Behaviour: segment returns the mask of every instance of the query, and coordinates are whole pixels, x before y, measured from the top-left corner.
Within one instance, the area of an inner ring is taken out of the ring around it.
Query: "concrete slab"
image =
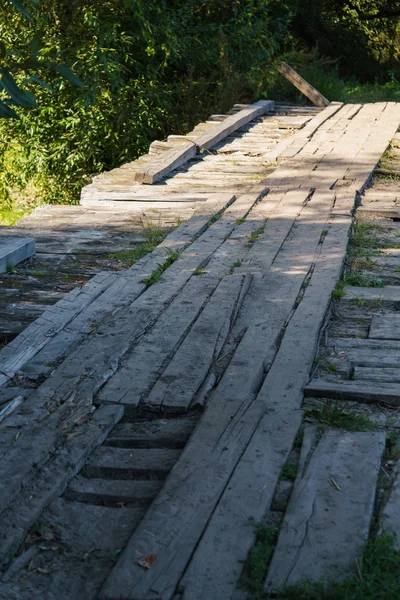
[[[33,238],[17,237],[13,238],[7,237],[0,237],[0,273],[3,273],[12,268],[21,262],[29,258],[35,254],[35,241]]]

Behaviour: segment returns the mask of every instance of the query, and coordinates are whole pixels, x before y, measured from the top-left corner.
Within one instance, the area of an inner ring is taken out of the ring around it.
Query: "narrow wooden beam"
[[[195,142],[199,149],[209,149],[214,146],[223,139],[244,125],[248,123],[262,114],[273,111],[274,106],[274,102],[267,100],[261,100],[249,106],[230,116],[207,132],[195,139]]]
[[[171,171],[177,168],[195,156],[197,152],[197,147],[195,143],[188,141],[174,147],[161,155],[161,157],[158,157],[147,166],[145,166],[136,173],[135,180],[141,183],[148,184],[153,184]]]
[[[226,118],[225,120],[219,123],[204,134],[196,138],[192,141],[187,141],[180,144],[169,150],[136,172],[135,180],[141,183],[148,184],[152,184],[161,179],[170,172],[194,157],[196,153],[203,149],[208,149],[215,145],[224,138],[262,114],[272,111],[274,107],[274,101],[264,100],[255,103]]]
[[[327,106],[331,103],[312,86],[306,81],[293,69],[286,63],[282,62],[278,68],[279,72],[285,76],[289,81],[317,106]]]

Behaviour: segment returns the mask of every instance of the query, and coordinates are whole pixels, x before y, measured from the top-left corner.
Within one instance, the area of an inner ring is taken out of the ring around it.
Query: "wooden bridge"
[[[373,518],[395,531],[400,531],[398,465],[385,454],[385,434],[399,427],[400,379],[396,367],[400,355],[398,222],[400,218],[398,181],[400,106],[392,102],[361,105],[330,103],[326,108],[298,107],[261,101],[249,106],[237,105],[226,115],[214,115],[187,135],[154,142],[147,156],[96,178],[83,190],[80,207],[42,207],[1,234],[36,238],[36,256],[2,277],[3,347],[0,352],[0,599],[242,600],[250,596],[238,582],[246,580],[246,560],[256,540],[256,523],[281,523],[280,534],[262,585],[266,596],[306,577],[344,577],[353,569],[368,537]],[[337,399],[336,411],[353,411],[366,426],[352,432],[326,421],[322,432],[317,419],[330,405],[330,399]],[[167,235],[154,250],[128,265],[139,243],[148,242],[156,227]],[[391,179],[370,178],[384,154]],[[384,468],[387,494],[376,501],[377,477]],[[359,222],[346,252],[357,206]],[[348,276],[338,285],[345,262]]]

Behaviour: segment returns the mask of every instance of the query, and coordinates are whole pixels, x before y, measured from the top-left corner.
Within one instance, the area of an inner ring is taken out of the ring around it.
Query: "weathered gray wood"
[[[247,316],[251,323],[219,385],[210,400],[207,410],[163,489],[123,553],[100,596],[106,599],[117,598],[119,593],[125,598],[145,597],[150,589],[161,598],[170,598],[179,580],[229,477],[267,406],[263,401],[252,402],[263,380],[264,365],[271,362],[275,353],[275,341],[299,290],[291,285],[290,292],[294,297],[279,289],[279,318],[275,304],[271,302],[271,318],[269,320],[265,302],[261,302],[260,294],[256,293],[260,322],[254,321],[254,303],[247,306]],[[276,385],[284,386],[283,397],[278,399],[275,385],[265,384],[265,389],[274,395],[273,406],[282,405],[293,415],[296,406],[300,407],[302,385],[306,380],[314,354],[320,323],[327,306],[331,291],[339,275],[344,256],[350,219],[342,221],[337,232],[333,226],[326,252],[321,257],[322,265],[318,271],[324,275],[324,285],[317,285],[317,292],[310,284],[305,292],[313,292],[313,306],[302,310],[299,318],[304,325],[296,339],[295,345],[303,339],[306,354],[300,357],[301,369],[287,367],[283,378],[281,361],[274,376]],[[151,543],[152,547],[158,558],[150,571],[145,573],[135,566],[136,560]],[[293,337],[285,347],[283,361],[289,365],[293,364]],[[293,405],[289,402],[287,390],[295,384],[298,386]],[[304,339],[304,331],[311,327],[315,334],[314,343]],[[254,462],[263,445],[257,442],[257,450],[251,444],[251,452],[255,452]],[[272,290],[271,280],[266,279],[265,286]],[[287,380],[287,369],[293,378],[293,382]],[[282,303],[285,293],[288,297],[286,306]],[[241,520],[248,526],[248,518],[241,516]],[[160,549],[168,547],[168,557]],[[321,313],[320,317],[315,316],[316,306]],[[298,321],[292,330],[296,332],[299,327]],[[331,288],[326,285],[327,279],[331,282]],[[236,498],[246,496],[235,493]],[[294,275],[286,274],[288,280]],[[271,229],[276,225],[271,221]],[[278,272],[285,274],[284,268]]]
[[[58,332],[105,290],[116,277],[116,275],[103,272],[96,275],[86,286],[77,287],[54,306],[49,308],[31,325],[9,344],[0,351],[0,385],[5,383],[33,356]]]
[[[199,149],[208,149],[215,145],[222,139],[238,129],[244,124],[252,120],[263,113],[273,110],[274,103],[271,101],[260,101],[229,117],[217,125],[211,127],[208,132],[195,138],[195,140],[186,142],[173,147],[147,166],[137,171],[135,177],[136,181],[147,184],[152,184],[161,179],[167,174],[186,162],[196,154]]]
[[[52,449],[57,438],[57,430],[52,430],[59,422],[62,414],[70,409],[70,402],[84,414],[90,409],[94,395],[104,383],[116,370],[121,359],[130,347],[134,345],[151,326],[189,279],[195,269],[204,264],[234,228],[238,218],[245,216],[251,207],[262,194],[265,187],[261,185],[254,188],[254,193],[238,199],[189,249],[184,251],[180,257],[168,270],[168,286],[162,279],[146,291],[132,306],[122,310],[114,317],[106,322],[75,351],[70,354],[65,360],[37,390],[31,400],[32,415],[24,418],[27,424],[46,418],[49,430],[29,457],[29,462],[26,461],[26,444],[30,438],[27,432],[20,436],[13,452],[15,463],[19,467],[14,467],[12,479],[2,479],[1,498],[12,499],[12,495],[18,491],[22,482],[32,470],[32,463],[41,464],[45,457]]]
[[[152,184],[161,179],[171,171],[185,163],[197,153],[197,148],[195,143],[188,141],[174,147],[161,155],[159,160],[152,161],[148,166],[138,170],[135,175],[135,180],[141,183],[148,184]]]
[[[110,434],[105,445],[141,448],[142,447],[157,448],[161,447],[170,448],[183,448],[193,431],[199,419],[199,414],[189,413],[183,416],[171,419],[163,418],[140,422],[136,419],[133,423],[127,422],[118,424]]]
[[[66,433],[73,434],[69,437],[58,439],[58,444],[52,444],[53,453],[46,452],[46,437],[43,432],[38,440],[37,430],[33,429],[28,435],[21,434],[25,448],[24,464],[20,465],[18,454],[9,456],[7,464],[3,461],[1,468],[0,523],[0,566],[8,562],[23,540],[28,530],[40,516],[44,509],[50,502],[64,491],[70,481],[82,467],[88,456],[107,436],[110,431],[123,415],[123,408],[116,406],[102,407],[95,412],[87,423],[76,426],[75,430]],[[52,429],[47,434],[50,438],[60,437],[60,433]],[[41,445],[45,449],[44,460],[40,458]],[[19,491],[18,502],[12,502],[16,491]],[[49,419],[46,426],[51,427],[51,419]],[[22,481],[19,477],[15,474],[22,475]]]
[[[362,349],[356,348],[347,348],[342,351],[339,351],[342,357],[347,359],[353,366],[368,367],[384,367],[388,368],[397,366],[400,359],[400,353],[399,349],[387,348],[380,348],[372,349],[367,347]]]
[[[149,481],[102,479],[86,478],[78,476],[74,478],[65,492],[64,497],[68,500],[96,504],[102,504],[106,506],[121,504],[128,505],[138,505],[149,504],[154,498],[162,487],[162,482],[158,480]]]
[[[390,314],[382,316],[373,316],[371,322],[369,333],[369,338],[376,339],[383,339],[400,340],[400,315],[396,314]]]
[[[109,315],[118,307],[121,308],[131,303],[146,290],[146,286],[142,281],[167,260],[170,252],[180,252],[207,229],[210,218],[221,213],[233,201],[234,196],[227,194],[220,194],[208,199],[194,216],[176,229],[150,254],[141,259],[129,270],[119,275],[102,273],[95,276],[84,288],[77,299],[78,290],[74,290],[65,298],[46,313],[27,330],[0,353],[0,363],[4,372],[10,372],[10,376],[28,362],[23,372],[32,378],[51,372],[57,362],[68,353],[69,349],[82,340],[84,336],[92,331]],[[20,355],[15,349],[22,346]],[[2,362],[8,356],[8,361]],[[55,327],[53,321],[57,321]],[[78,302],[82,298],[83,302]]]
[[[15,398],[0,408],[0,423],[2,423],[8,417],[21,405],[23,401],[23,397],[21,396],[16,396]]]
[[[396,219],[400,218],[400,207],[377,206],[371,205],[373,206],[364,206],[357,209],[357,218],[376,216],[384,217],[390,219]]]
[[[279,590],[286,584],[293,585],[306,578],[317,580],[323,577],[337,579],[346,578],[367,542],[374,506],[375,490],[385,444],[385,432],[345,432],[328,430],[307,457],[305,468],[298,474],[267,577],[265,588],[266,593]]]
[[[16,265],[25,260],[31,257],[35,254],[35,240],[31,238],[13,237],[5,237],[3,235],[0,239],[0,273],[4,273],[11,269]]]
[[[339,352],[346,352],[349,350],[360,350],[359,355],[361,356],[364,351],[383,349],[400,350],[400,343],[394,340],[374,339],[362,339],[342,337],[332,339],[328,340],[328,346],[334,348]]]
[[[150,480],[152,475],[162,477],[166,475],[171,469],[180,456],[180,450],[172,449],[151,449],[123,448],[113,447],[102,445],[89,458],[82,472],[93,477],[107,477],[107,475],[115,475],[115,478],[124,478],[129,479],[134,478],[136,474],[146,477],[146,474]]]
[[[231,598],[240,575],[243,563],[255,540],[254,521],[261,521],[269,508],[280,472],[291,448],[294,437],[301,420],[300,408],[303,396],[302,390],[307,379],[318,341],[319,329],[330,300],[331,291],[340,275],[346,251],[347,236],[352,220],[348,218],[333,222],[323,245],[322,251],[302,300],[286,330],[278,353],[264,381],[256,401],[250,408],[254,411],[260,403],[265,411],[258,423],[250,442],[236,468],[203,536],[183,580],[185,587],[185,600],[202,599],[204,593],[211,599],[222,597]]]
[[[282,62],[278,67],[279,72],[282,74],[298,89],[317,106],[321,106],[322,107],[327,106],[331,103],[312,86],[307,82],[293,69],[286,63]]]
[[[366,402],[382,402],[394,405],[400,405],[400,386],[393,383],[380,383],[357,381],[346,381],[330,382],[317,379],[313,379],[305,388],[304,392],[307,397],[324,397],[342,400],[350,400]]]
[[[179,411],[186,411],[202,384],[212,364],[218,357],[234,322],[250,283],[251,279],[246,279],[241,275],[231,275],[223,279],[172,360],[159,379],[144,402],[153,406],[159,406],[165,409]]]
[[[212,295],[219,282],[219,277],[200,275],[189,280],[178,297],[169,305],[148,334],[134,346],[133,350],[128,356],[115,374],[98,393],[96,402],[109,402],[116,403],[120,402],[125,405],[136,406],[145,399],[168,361],[172,358],[209,299]]]
[[[245,124],[261,115],[272,111],[274,107],[274,101],[262,100],[243,109],[237,113],[228,117],[221,123],[210,129],[210,131],[196,138],[196,145],[201,149],[210,149],[220,141],[234,131],[235,131]]]
[[[50,533],[56,530],[62,541],[62,553],[59,545],[54,541],[43,541],[40,545],[46,547],[46,552],[40,552],[27,570],[19,572],[11,584],[0,584],[0,600],[18,600],[49,599],[56,598],[60,600],[95,600],[97,591],[101,585],[105,575],[113,565],[115,557],[124,545],[145,511],[145,507],[129,507],[111,508],[72,502],[59,498],[53,502],[40,518],[40,525],[43,530]]]
[[[379,367],[365,367],[355,366],[354,369],[354,380],[357,381],[364,380],[376,382],[387,382],[400,383],[400,373],[397,368]]]
[[[358,303],[361,305],[365,305],[369,306],[373,305],[380,306],[384,306],[397,305],[400,301],[400,286],[386,286],[382,288],[367,288],[351,286],[344,286],[344,295],[341,299],[341,302],[348,303]]]

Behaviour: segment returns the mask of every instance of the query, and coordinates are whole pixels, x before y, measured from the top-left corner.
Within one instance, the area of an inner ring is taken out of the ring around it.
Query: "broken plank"
[[[307,82],[293,69],[285,62],[281,62],[281,63],[278,67],[279,72],[282,74],[298,89],[310,100],[317,106],[325,107],[329,105],[330,101],[328,100],[312,86]]]
[[[385,403],[396,406],[400,405],[400,386],[393,383],[380,383],[356,381],[344,381],[332,382],[319,379],[313,379],[305,388],[304,392],[306,397],[318,397],[367,402]]]
[[[203,309],[219,282],[219,278],[200,275],[189,280],[178,297],[167,308],[149,333],[135,345],[132,352],[128,354],[120,368],[99,392],[96,399],[97,403],[107,402],[124,404],[126,406],[134,407],[144,400],[164,368],[166,361],[172,357],[195,322],[198,315]]]
[[[221,381],[211,397],[204,415],[162,490],[126,548],[100,594],[100,598],[106,599],[146,597],[150,590],[164,600],[171,598],[215,508],[238,461],[247,447],[257,425],[268,406],[272,403],[262,430],[269,429],[268,421],[273,411],[278,410],[277,422],[288,421],[288,435],[285,439],[291,448],[290,427],[294,428],[293,439],[301,416],[296,410],[300,408],[303,384],[306,380],[314,356],[320,325],[343,262],[350,222],[344,219],[325,239],[330,241],[321,255],[322,265],[318,271],[323,280],[315,289],[310,283],[305,294],[312,292],[313,302],[311,307],[306,301],[292,330],[295,335],[294,345],[301,342],[304,350],[296,363],[293,351],[293,337],[288,341],[272,381],[267,377],[264,389],[267,399],[255,398],[263,380],[265,364],[270,364],[276,351],[275,343],[296,298],[299,288],[291,285],[288,292],[277,289],[278,302],[262,303],[259,292],[256,296],[259,323],[255,318],[251,302],[246,308],[248,317],[252,316],[251,324],[240,343]],[[262,500],[256,493],[254,505],[248,505],[252,496],[235,492],[234,497],[242,501],[238,510],[241,526],[236,545],[240,556],[246,557],[247,551],[253,540],[254,530],[249,528],[248,517],[241,512],[244,506],[265,510]],[[251,459],[243,461],[241,472],[243,478],[254,461],[259,474],[258,453],[269,445],[258,440],[251,448]],[[152,569],[145,573],[135,564],[150,544],[157,557]],[[222,565],[211,555],[209,561],[214,575]],[[224,573],[232,586],[231,561]],[[289,281],[294,276],[283,269],[278,272]],[[264,292],[275,288],[267,278]],[[260,486],[258,481],[257,488],[268,494],[269,486]],[[288,396],[293,385],[297,389],[293,398]],[[213,590],[211,580],[204,577],[202,581],[208,581],[208,588]],[[304,333],[312,329],[313,341]],[[231,530],[233,536],[238,523],[237,518]],[[285,366],[285,376],[281,375],[283,362]],[[237,562],[237,554],[233,554],[233,564]],[[287,379],[288,363],[291,380]],[[279,406],[288,413],[279,412]],[[231,550],[236,544],[230,542]],[[265,478],[269,475],[264,468]],[[247,543],[242,544],[244,535]]]
[[[230,480],[218,504],[182,581],[185,586],[185,600],[200,600],[205,597],[213,600],[221,597],[232,598],[243,564],[256,538],[254,522],[261,521],[270,507],[281,470],[289,454],[302,417],[300,409],[303,396],[303,391],[317,346],[320,327],[329,304],[331,291],[339,277],[345,256],[348,233],[352,219],[346,218],[332,224],[304,296],[287,327],[276,357],[250,410],[255,411],[260,403],[263,408],[254,433]]]
[[[22,368],[25,374],[33,378],[49,373],[61,358],[65,355],[88,334],[96,329],[103,320],[115,310],[131,303],[145,291],[147,286],[142,281],[168,260],[171,252],[180,252],[207,229],[210,219],[215,218],[236,198],[229,194],[215,194],[202,205],[194,216],[182,224],[164,239],[153,252],[139,260],[134,266],[121,274],[97,275],[83,288],[85,304],[80,307],[78,302],[66,304],[68,296],[49,310],[51,318],[55,314],[59,319],[58,327],[46,325],[49,318],[46,313],[31,326],[32,334],[27,329],[16,340],[0,353],[0,360],[10,355],[9,364],[3,363],[2,370],[11,373]],[[21,355],[15,355],[15,348],[20,344],[20,337],[23,342],[23,350]],[[44,335],[38,335],[39,321],[44,323]],[[72,314],[65,313],[65,307],[72,308]],[[102,287],[98,289],[98,280],[102,281]],[[73,290],[70,294],[74,298],[77,292]],[[86,295],[93,287],[93,295]],[[27,341],[32,338],[31,345],[27,347]]]
[[[48,430],[39,438],[37,428],[24,439],[25,449],[24,469],[26,474],[23,487],[15,475],[21,468],[18,457],[13,454],[6,464],[2,464],[1,473],[2,487],[0,499],[0,529],[2,533],[0,537],[0,565],[6,564],[22,542],[28,530],[40,516],[47,505],[65,490],[69,482],[82,467],[88,456],[107,436],[116,423],[122,418],[123,408],[115,406],[100,407],[91,417],[88,422],[77,426],[70,438],[65,437],[58,446],[50,455],[47,451],[45,464],[35,464],[35,453],[33,449],[46,443],[45,437],[60,437],[60,431]],[[12,502],[15,491],[19,488],[19,502]],[[52,426],[51,418],[42,426],[43,430]],[[13,450],[17,447],[15,441]]]
[[[328,430],[304,459],[306,466],[297,476],[264,587],[267,593],[276,592],[286,585],[294,585],[307,578],[315,581],[325,577],[334,580],[346,578],[363,550],[368,538],[370,525],[373,514],[376,486],[385,444],[385,432],[347,432]]]
[[[242,275],[233,275],[223,278],[216,290],[172,360],[144,401],[145,405],[158,406],[166,410],[183,412],[187,410],[200,388],[212,364],[218,357],[234,322],[236,315],[240,308],[241,302],[249,287],[252,278],[246,278]]]

